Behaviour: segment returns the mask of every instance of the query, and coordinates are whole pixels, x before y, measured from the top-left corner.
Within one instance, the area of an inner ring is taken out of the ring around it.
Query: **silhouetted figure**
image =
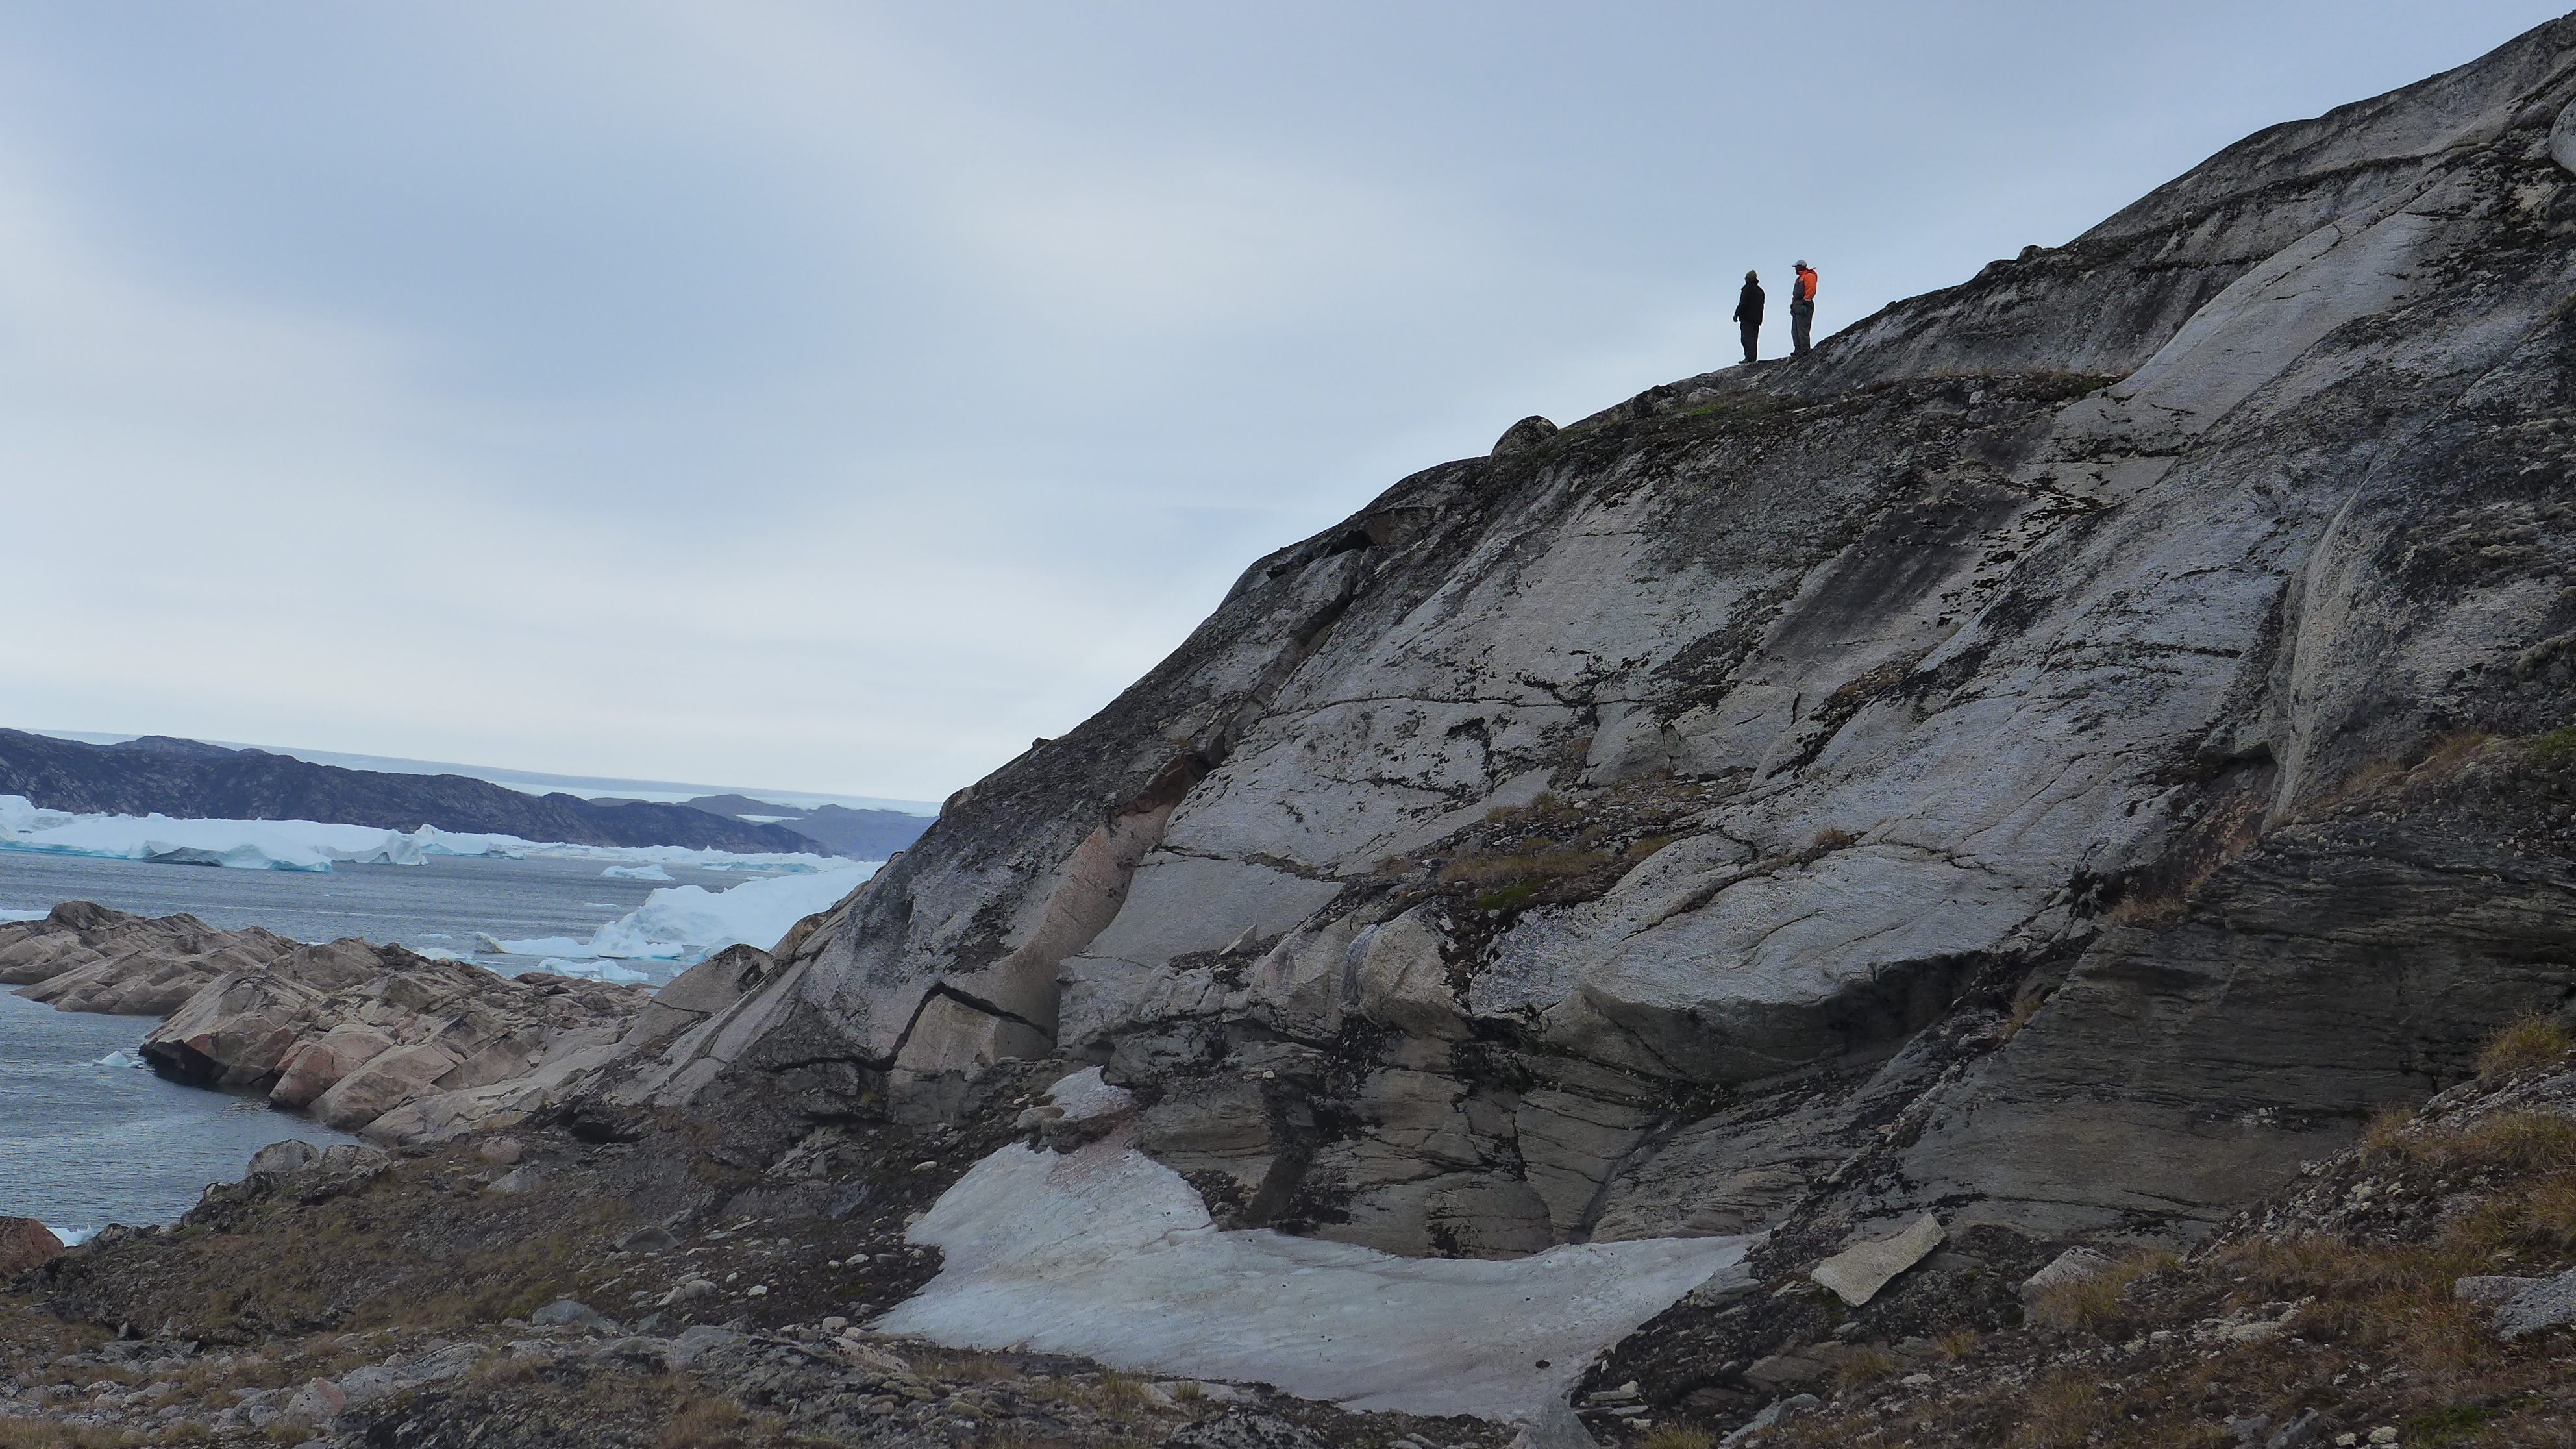
[[[1802,355],[1810,350],[1810,336],[1819,276],[1803,259],[1796,262],[1791,307],[1793,355]]]
[[[1765,306],[1765,294],[1754,271],[1747,271],[1734,316],[1740,326],[1745,364],[1757,361],[1758,341]]]

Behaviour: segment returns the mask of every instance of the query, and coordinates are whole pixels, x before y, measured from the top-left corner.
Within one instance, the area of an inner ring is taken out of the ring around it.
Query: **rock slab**
[[[1857,1307],[1867,1303],[1888,1282],[1926,1257],[1947,1235],[1935,1216],[1927,1213],[1901,1232],[1886,1238],[1859,1243],[1822,1262],[1809,1272],[1812,1280],[1836,1293],[1845,1303]]]

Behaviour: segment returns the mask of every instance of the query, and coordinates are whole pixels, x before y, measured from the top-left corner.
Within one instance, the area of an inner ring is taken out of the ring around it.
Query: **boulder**
[[[310,1380],[289,1399],[285,1407],[285,1417],[316,1427],[327,1427],[348,1404],[348,1395],[334,1380],[316,1377]]]
[[[270,1093],[271,1102],[283,1107],[298,1108],[308,1105],[360,1067],[393,1048],[392,1040],[372,1027],[356,1022],[343,1022],[292,1050],[281,1062],[279,1080]]]
[[[1516,422],[1503,433],[1491,450],[1491,456],[1500,459],[1529,451],[1555,435],[1560,428],[1544,416],[1532,415]]]
[[[0,1217],[0,1282],[5,1282],[49,1261],[65,1251],[64,1246],[52,1231],[34,1219],[19,1217]]]
[[[313,1168],[322,1160],[323,1151],[301,1140],[290,1139],[265,1146],[251,1156],[246,1167],[246,1177],[284,1177]]]
[[[671,1343],[666,1352],[666,1365],[675,1372],[689,1368],[707,1354],[744,1341],[745,1335],[736,1331],[712,1325],[694,1325],[681,1332]]]
[[[1808,1274],[1812,1280],[1836,1293],[1848,1305],[1855,1307],[1868,1303],[1885,1284],[1929,1255],[1947,1236],[1936,1217],[1927,1213],[1901,1232],[1888,1237],[1858,1243],[1816,1265]]]
[[[1776,1400],[1757,1413],[1743,1425],[1719,1441],[1721,1446],[1734,1446],[1799,1415],[1819,1407],[1822,1401],[1815,1395],[1802,1393]]]
[[[435,1091],[439,1080],[460,1065],[457,1056],[443,1047],[426,1043],[387,1051],[342,1079],[313,1103],[313,1114],[327,1124],[345,1131],[359,1131],[394,1108]]]
[[[615,1333],[619,1331],[618,1325],[606,1316],[575,1300],[561,1299],[537,1309],[527,1319],[534,1326],[570,1326],[601,1333]]]
[[[2492,1290],[2493,1318],[2498,1336],[2509,1340],[2576,1321],[2576,1268],[2554,1276],[2525,1282],[2506,1295],[2500,1284]],[[2462,1284],[2478,1284],[2483,1291],[2496,1280],[2471,1279],[2455,1284],[2455,1294],[2466,1297],[2480,1297],[2480,1292],[2461,1293]]]
[[[2112,1259],[2090,1248],[2076,1247],[2066,1250],[2020,1284],[2016,1291],[2023,1303],[2028,1304],[2050,1288],[2091,1278],[2112,1267]]]

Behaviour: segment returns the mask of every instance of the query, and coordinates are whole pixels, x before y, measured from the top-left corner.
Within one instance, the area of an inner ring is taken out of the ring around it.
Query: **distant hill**
[[[531,840],[610,846],[667,845],[726,851],[836,853],[828,846],[796,830],[681,805],[635,802],[593,802],[568,794],[532,795],[465,776],[384,773],[313,764],[290,757],[160,736],[97,746],[0,728],[0,794],[23,795],[39,807],[77,812],[229,819],[302,819],[408,831],[426,825],[450,831],[504,833]]]
[[[684,805],[732,819],[779,824],[826,845],[835,853],[865,860],[882,860],[910,846],[934,821],[935,817],[881,809],[855,809],[829,804],[811,809],[779,804],[738,794],[724,794],[692,798]]]

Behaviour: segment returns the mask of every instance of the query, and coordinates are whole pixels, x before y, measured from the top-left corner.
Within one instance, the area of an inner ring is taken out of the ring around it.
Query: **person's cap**
[[[1758,275],[1756,271],[1749,269],[1745,276],[1746,281],[1753,281],[1758,279]]]
[[[1794,263],[1795,268],[1803,269],[1807,267],[1808,263],[1803,258]]]

